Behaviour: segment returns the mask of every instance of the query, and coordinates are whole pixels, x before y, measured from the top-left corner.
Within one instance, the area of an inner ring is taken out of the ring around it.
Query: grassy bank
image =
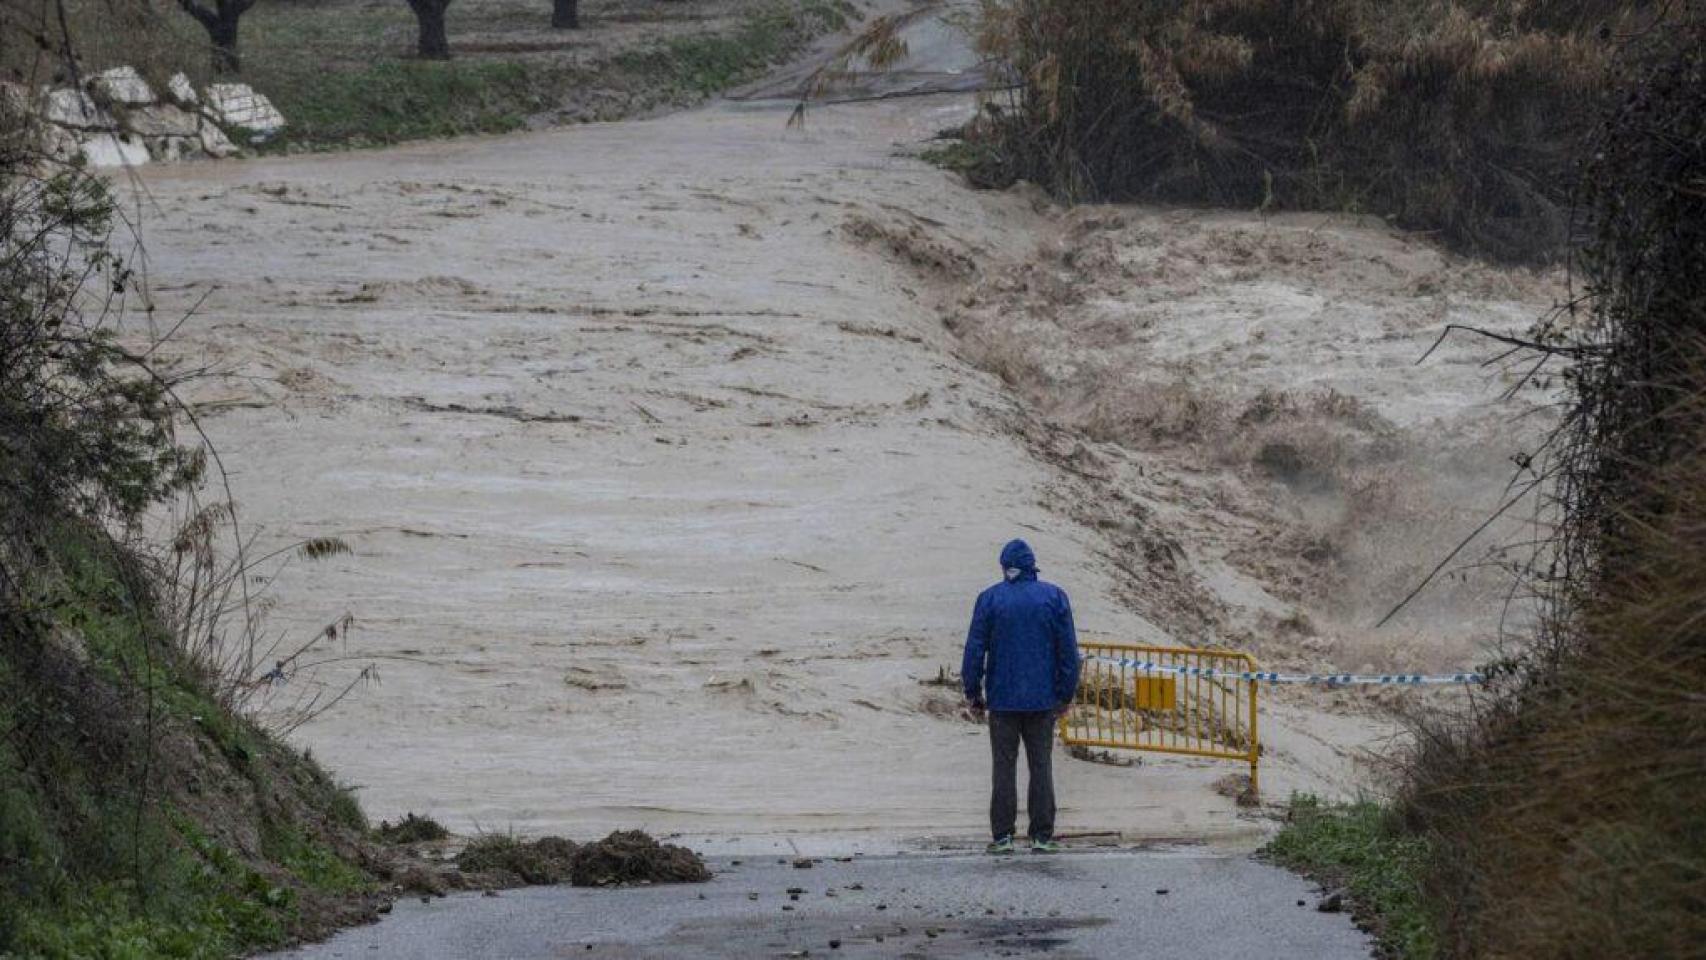
[[[301,25],[266,36],[266,53],[249,72],[257,88],[267,92],[291,123],[284,136],[264,150],[388,143],[461,134],[507,132],[525,127],[533,119],[612,120],[665,107],[687,105],[753,78],[795,53],[815,35],[846,25],[846,7],[825,0],[799,3],[767,3],[750,6],[731,22],[716,29],[638,43],[592,63],[567,62],[548,57],[512,59],[482,54],[441,63],[395,56],[358,67],[328,71],[294,50],[315,49],[315,43],[288,39]]]
[[[421,60],[414,56],[416,23],[406,3],[371,4],[358,0],[296,0],[259,4],[242,18],[238,37],[243,69],[236,77],[269,97],[290,123],[283,135],[259,146],[265,153],[382,144],[427,138],[513,131],[534,123],[613,120],[694,102],[750,79],[799,52],[818,35],[845,27],[859,12],[849,0],[700,0],[691,4],[636,0],[582,0],[582,29],[553,31],[548,24],[550,4],[529,0],[457,0],[447,8],[450,61]],[[121,11],[130,21],[122,32],[111,30],[112,9],[96,0],[72,0],[73,19],[83,21],[81,52],[88,70],[130,63],[158,82],[180,70],[200,84],[217,79],[210,71],[206,36],[194,21],[172,8]]]
[[[613,61],[622,73],[637,80],[647,80],[671,98],[702,98],[760,76],[765,68],[783,62],[817,35],[845,28],[859,13],[849,0],[797,0],[791,3],[755,8],[730,32],[675,37],[655,46],[624,52]]]
[[[113,238],[123,233],[108,183],[77,168],[44,173],[27,149],[32,129],[25,115],[0,111],[0,276],[0,667],[0,957],[129,959],[222,957],[317,935],[374,913],[382,864],[356,799],[308,758],[256,723],[244,704],[263,681],[253,662],[270,658],[255,626],[259,608],[244,601],[251,570],[222,558],[235,521],[226,504],[201,505],[210,455],[205,447],[183,441],[172,379],[115,337],[140,280]],[[175,531],[161,543],[142,536],[167,521]]]
[[[318,766],[220,704],[205,673],[178,654],[152,606],[145,569],[103,535],[76,524],[64,524],[45,542],[29,579],[43,617],[8,616],[0,652],[0,955],[59,958],[221,957],[321,933],[372,911],[378,882],[366,867],[365,821],[357,801]]]
[[[1386,806],[1369,800],[1333,805],[1305,795],[1292,797],[1286,826],[1262,852],[1267,858],[1316,880],[1330,894],[1337,893],[1359,924],[1376,936],[1381,956],[1393,960],[1431,960],[1435,955],[1434,925],[1423,896],[1423,878],[1429,852],[1426,842],[1409,832]]]
[[[400,60],[380,63],[361,69],[324,74],[313,83],[265,82],[256,84],[278,92],[270,95],[290,124],[281,136],[261,146],[262,152],[288,152],[303,148],[318,149],[388,144],[411,140],[483,133],[502,133],[524,128],[528,117],[552,106],[551,81],[521,64],[501,62],[448,63]]]

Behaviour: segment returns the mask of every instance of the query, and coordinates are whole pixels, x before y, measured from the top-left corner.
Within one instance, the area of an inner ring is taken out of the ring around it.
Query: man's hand
[[[964,703],[962,714],[968,719],[980,723],[985,719],[986,706],[982,701],[968,698]]]

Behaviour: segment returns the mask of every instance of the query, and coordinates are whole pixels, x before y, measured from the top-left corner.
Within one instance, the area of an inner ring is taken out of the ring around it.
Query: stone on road
[[[1250,858],[1197,851],[1086,851],[1039,857],[1022,851],[1010,857],[958,854],[822,859],[809,874],[794,868],[791,857],[714,859],[715,878],[707,884],[598,889],[535,887],[486,898],[477,892],[430,901],[405,900],[380,924],[345,932],[328,942],[277,955],[276,960],[331,960],[335,958],[591,958],[740,957],[990,957],[1046,954],[1055,958],[1185,957],[1203,960],[1368,958],[1371,946],[1346,915],[1318,913],[1309,882]]]

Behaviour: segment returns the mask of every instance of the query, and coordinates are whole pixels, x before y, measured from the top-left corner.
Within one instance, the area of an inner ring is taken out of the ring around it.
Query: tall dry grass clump
[[[1503,259],[1535,259],[1554,255],[1566,238],[1569,175],[1580,142],[1594,119],[1616,38],[1661,14],[1634,3],[1601,0],[1540,4],[1490,0],[985,0],[978,40],[983,53],[1009,68],[1017,87],[1007,103],[971,132],[990,148],[974,178],[1028,178],[1072,199],[1195,202],[1250,208],[1334,209],[1380,214],[1407,228],[1436,232],[1454,246]]]
[[[1572,408],[1544,464],[1562,526],[1538,579],[1552,613],[1537,643],[1505,665],[1503,687],[1469,727],[1426,731],[1404,807],[1408,821],[1433,844],[1426,882],[1446,957],[1685,957],[1706,952],[1706,657],[1706,271],[1706,30],[1697,25],[1665,35],[1666,61],[1646,72],[1597,136],[1583,184],[1589,238],[1581,258],[1587,315],[1543,330],[1543,355],[1571,360]]]

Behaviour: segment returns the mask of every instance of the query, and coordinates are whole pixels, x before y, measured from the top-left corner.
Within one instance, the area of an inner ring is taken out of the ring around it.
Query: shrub
[[[427,816],[417,816],[411,810],[395,824],[383,820],[375,832],[380,839],[390,843],[403,844],[443,840],[449,837],[449,831],[435,819]]]
[[[1374,931],[1384,955],[1406,960],[1427,960],[1434,955],[1435,934],[1422,897],[1421,879],[1428,850],[1426,842],[1405,832],[1387,808],[1369,799],[1347,804],[1326,804],[1311,795],[1293,796],[1285,827],[1263,851],[1264,855],[1285,866],[1303,872],[1351,901],[1350,908],[1358,919]]]
[[[1559,533],[1532,573],[1551,611],[1539,638],[1501,664],[1502,687],[1469,726],[1426,726],[1403,807],[1410,826],[1433,841],[1426,879],[1444,956],[1669,957],[1698,955],[1706,934],[1702,895],[1706,874],[1706,766],[1706,635],[1700,628],[1706,590],[1706,273],[1706,29],[1698,23],[1654,37],[1670,55],[1643,74],[1597,135],[1583,185],[1589,239],[1579,260],[1587,297],[1536,333],[1541,361],[1569,362],[1570,410],[1536,470],[1548,480]]]
[[[1607,79],[1610,46],[1601,35],[1633,18],[1620,3],[1519,4],[1490,0],[1186,0],[987,0],[978,41],[984,52],[1007,67],[1019,87],[1005,108],[971,129],[972,139],[998,144],[1001,162],[978,165],[984,180],[1005,171],[1075,200],[1162,200],[1257,208],[1335,209],[1384,215],[1407,228],[1434,231],[1458,247],[1501,258],[1532,259],[1556,255],[1565,239],[1570,165]]]

